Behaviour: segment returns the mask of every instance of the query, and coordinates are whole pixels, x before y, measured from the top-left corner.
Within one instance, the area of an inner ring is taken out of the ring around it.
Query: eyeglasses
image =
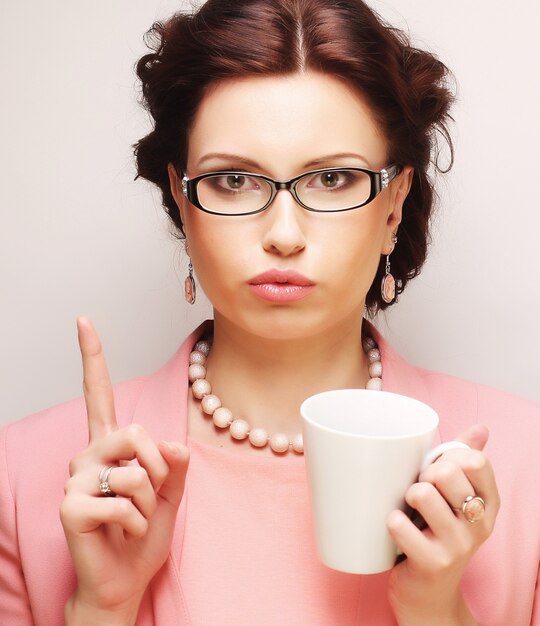
[[[249,215],[261,212],[268,208],[279,191],[285,189],[289,191],[298,204],[308,211],[321,212],[339,212],[352,210],[368,204],[399,174],[402,168],[398,165],[393,165],[378,171],[361,168],[327,168],[310,171],[286,181],[278,181],[263,175],[240,171],[223,171],[207,173],[190,179],[185,175],[182,179],[182,191],[191,204],[208,213],[219,215]]]

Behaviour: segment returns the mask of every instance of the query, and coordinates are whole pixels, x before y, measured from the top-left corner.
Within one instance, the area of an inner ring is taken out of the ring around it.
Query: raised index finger
[[[79,317],[77,323],[79,344],[82,357],[83,369],[83,387],[88,417],[89,439],[91,441],[118,429],[115,413],[113,391],[100,340],[90,320],[84,317]]]

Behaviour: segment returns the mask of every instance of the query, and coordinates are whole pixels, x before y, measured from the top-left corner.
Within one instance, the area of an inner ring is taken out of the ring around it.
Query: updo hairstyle
[[[146,34],[145,41],[152,52],[143,56],[135,67],[142,84],[142,103],[153,119],[153,130],[134,145],[138,175],[156,184],[161,190],[163,204],[179,235],[184,236],[178,208],[170,190],[167,165],[174,162],[179,172],[186,169],[189,128],[207,88],[216,81],[238,77],[284,75],[308,71],[322,72],[342,79],[357,89],[366,99],[389,144],[388,162],[412,166],[414,170],[412,187],[404,205],[397,246],[392,254],[392,269],[400,294],[409,280],[418,274],[426,258],[429,235],[429,226],[435,195],[429,172],[431,164],[438,168],[437,134],[446,139],[450,148],[450,169],[453,153],[448,128],[453,94],[448,85],[451,77],[448,68],[432,54],[413,47],[405,33],[389,26],[361,0],[209,0],[193,13],[179,12],[165,22],[156,22]],[[376,276],[366,298],[366,305],[372,314],[389,306],[381,299],[380,286],[384,273],[385,257],[381,257]]]

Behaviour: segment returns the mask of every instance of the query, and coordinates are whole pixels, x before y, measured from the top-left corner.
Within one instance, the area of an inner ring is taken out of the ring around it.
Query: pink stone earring
[[[394,233],[392,237],[392,246],[390,251],[386,258],[385,274],[381,283],[381,296],[384,302],[388,304],[394,301],[396,294],[396,281],[390,271],[390,255],[393,251],[397,242],[397,235]]]
[[[188,269],[188,275],[185,280],[185,301],[192,305],[196,302],[196,286],[193,274],[193,266],[190,258]]]

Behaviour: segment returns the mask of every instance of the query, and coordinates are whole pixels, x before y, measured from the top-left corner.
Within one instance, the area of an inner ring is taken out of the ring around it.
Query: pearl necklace
[[[211,346],[211,340],[200,340],[195,345],[189,357],[189,368],[188,375],[193,396],[200,401],[202,410],[205,414],[212,416],[213,422],[219,428],[228,428],[232,437],[237,440],[243,440],[248,438],[252,446],[262,448],[269,444],[272,450],[277,453],[285,453],[290,449],[299,454],[303,454],[303,438],[302,433],[298,433],[290,440],[285,433],[277,433],[269,436],[266,430],[260,427],[252,428],[246,420],[235,418],[230,410],[222,405],[221,400],[216,395],[211,393],[211,385],[205,377],[206,373],[205,362]],[[362,339],[363,348],[369,361],[369,372],[370,378],[365,389],[382,390],[382,364],[379,350],[376,343],[372,337],[367,336]]]

